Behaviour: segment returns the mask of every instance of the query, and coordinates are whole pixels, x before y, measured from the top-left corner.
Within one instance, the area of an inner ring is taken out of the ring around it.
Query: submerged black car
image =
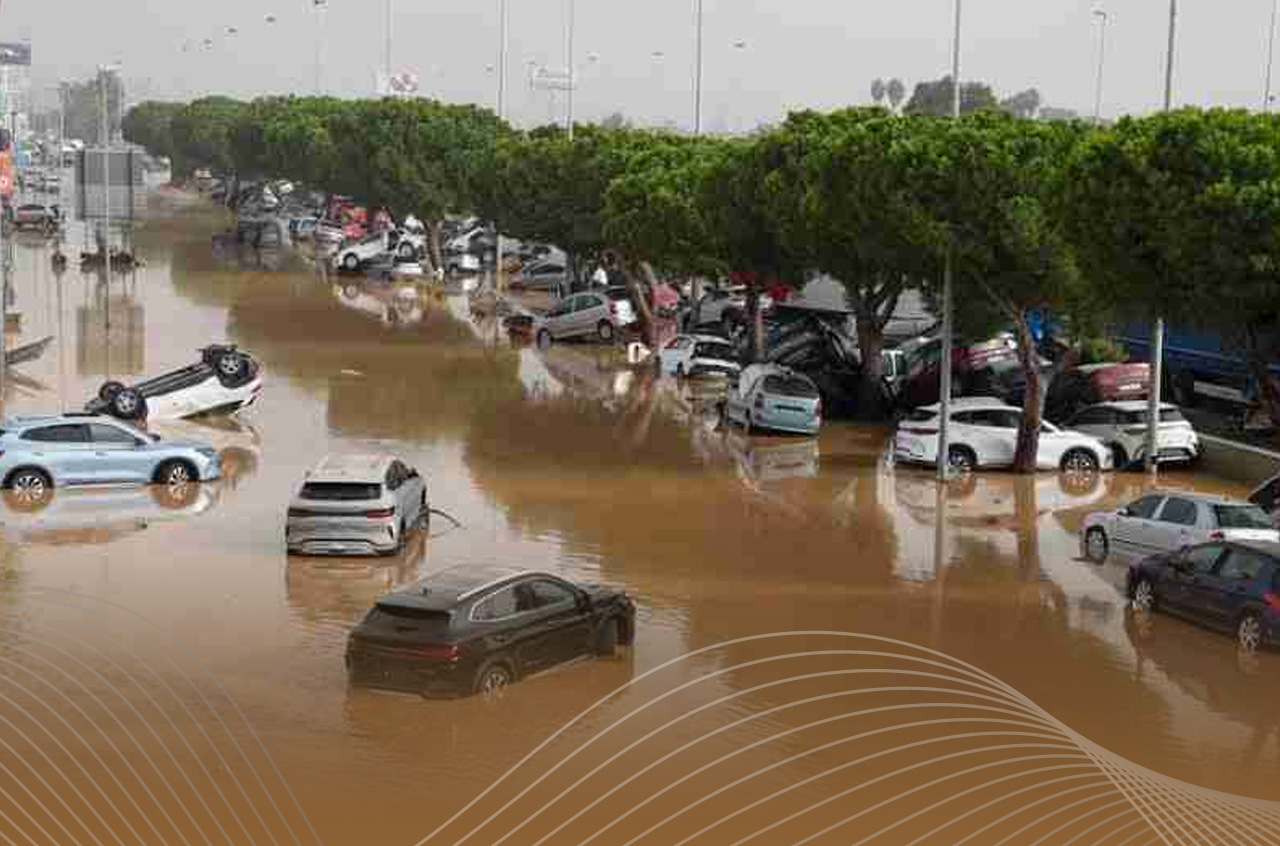
[[[625,594],[589,584],[575,584],[547,573],[495,568],[462,568],[437,573],[381,598],[350,634],[346,655],[349,678],[354,684],[431,695],[464,695],[493,692],[526,676],[584,655],[612,656],[618,645],[630,646],[634,637],[634,604]]]

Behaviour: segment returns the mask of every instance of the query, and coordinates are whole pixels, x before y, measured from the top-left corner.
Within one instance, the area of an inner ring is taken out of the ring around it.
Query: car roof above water
[[[469,599],[490,587],[494,587],[524,576],[538,575],[562,581],[559,576],[510,566],[493,565],[459,567],[438,571],[379,599],[377,604],[385,605],[445,610]]]
[[[341,454],[327,456],[314,467],[306,477],[306,481],[310,483],[339,482],[364,483],[374,484],[383,482],[387,471],[394,458],[387,453],[369,453],[365,454]]]
[[[4,419],[3,426],[4,430],[19,430],[41,426],[64,424],[81,424],[91,422],[108,423],[116,426],[120,421],[103,415],[88,413],[73,413],[39,415],[38,414],[12,415]]]

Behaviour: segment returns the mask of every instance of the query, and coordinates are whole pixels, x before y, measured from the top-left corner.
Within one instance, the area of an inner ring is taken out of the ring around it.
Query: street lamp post
[[[703,0],[695,0],[695,27],[696,31],[695,46],[695,99],[694,132],[695,136],[701,134],[703,72],[704,68],[703,46],[704,42],[704,9]]]
[[[574,43],[576,8],[576,0],[568,0],[568,15],[566,45],[566,52],[567,58],[566,65],[569,74],[567,96],[567,129],[568,139],[571,143],[574,139],[575,103],[575,91],[577,83],[577,76],[575,64]]]
[[[1093,13],[1100,21],[1099,52],[1095,99],[1094,124],[1099,125],[1101,121],[1101,115],[1106,53],[1106,37],[1109,18],[1108,13],[1101,9],[1096,9]]]
[[[1272,84],[1276,38],[1277,15],[1280,10],[1280,0],[1273,0],[1271,15],[1268,41],[1267,64],[1265,71],[1265,87],[1262,111],[1265,113],[1270,111]]]
[[[949,476],[949,419],[951,400],[954,335],[953,298],[953,252],[950,246],[945,256],[944,277],[942,347],[940,381],[940,405],[938,450],[936,466],[938,481],[945,482]],[[961,110],[960,49],[962,13],[962,0],[955,0],[952,67],[952,118],[959,118]],[[945,514],[939,513],[938,520],[945,520]]]
[[[311,0],[315,14],[314,66],[315,82],[315,95],[319,97],[322,93],[322,45],[323,23],[323,11],[327,8],[328,0]]]
[[[1150,353],[1150,383],[1144,468],[1148,474],[1155,475],[1158,471],[1158,429],[1162,397],[1163,359],[1165,335],[1165,322],[1163,317],[1158,317],[1153,328]],[[1175,57],[1177,13],[1177,0],[1170,0],[1164,103],[1164,111],[1171,111],[1173,102],[1173,81]]]

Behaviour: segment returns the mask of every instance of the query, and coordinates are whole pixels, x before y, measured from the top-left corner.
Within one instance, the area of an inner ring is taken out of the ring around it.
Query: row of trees
[[[864,411],[874,408],[885,327],[907,289],[933,290],[948,254],[953,261],[960,326],[977,336],[1000,325],[1015,331],[1029,383],[1017,464],[1033,469],[1041,421],[1029,313],[1049,309],[1079,331],[1122,317],[1165,317],[1228,333],[1262,375],[1275,350],[1275,319],[1280,290],[1280,118],[1236,112],[1190,110],[1094,128],[1078,122],[1037,122],[986,109],[955,120],[924,115],[899,117],[877,108],[794,113],[780,126],[747,139],[698,138],[626,128],[579,127],[572,141],[558,127],[517,132],[483,109],[424,101],[352,101],[289,98],[242,103],[214,98],[186,105],[145,104],[126,120],[127,137],[173,159],[179,173],[199,164],[243,174],[283,176],[438,221],[448,212],[475,212],[515,239],[556,242],[583,264],[611,251],[628,267],[642,309],[654,279],[738,277],[750,284],[756,353],[760,345],[757,293],[779,283],[798,286],[813,272],[840,280],[854,314],[864,367]]]
[[[890,112],[911,115],[949,116],[952,112],[954,86],[949,75],[938,80],[918,82],[905,106],[906,86],[900,78],[887,80],[876,78],[871,85],[871,95],[875,106],[887,105]],[[1027,89],[1000,100],[990,85],[980,82],[968,82],[961,85],[961,114],[1000,110],[1016,117],[1035,118],[1041,110],[1043,103],[1040,92],[1034,88]]]

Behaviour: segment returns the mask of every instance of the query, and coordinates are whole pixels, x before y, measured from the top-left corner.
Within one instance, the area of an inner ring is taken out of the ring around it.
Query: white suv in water
[[[289,554],[362,556],[397,554],[403,547],[408,533],[429,522],[429,509],[425,482],[419,472],[401,460],[385,454],[329,456],[307,474],[304,483],[289,505],[286,526],[286,546]]]
[[[951,404],[948,461],[954,471],[965,472],[984,467],[1008,467],[1013,466],[1022,416],[1021,410],[992,398],[966,397],[954,399]],[[1112,451],[1098,439],[1085,434],[1060,429],[1048,423],[1042,423],[1037,460],[1037,469],[1085,472],[1112,469]],[[900,425],[894,441],[894,460],[904,463],[935,464],[938,458],[940,406],[936,404],[915,411]]]

